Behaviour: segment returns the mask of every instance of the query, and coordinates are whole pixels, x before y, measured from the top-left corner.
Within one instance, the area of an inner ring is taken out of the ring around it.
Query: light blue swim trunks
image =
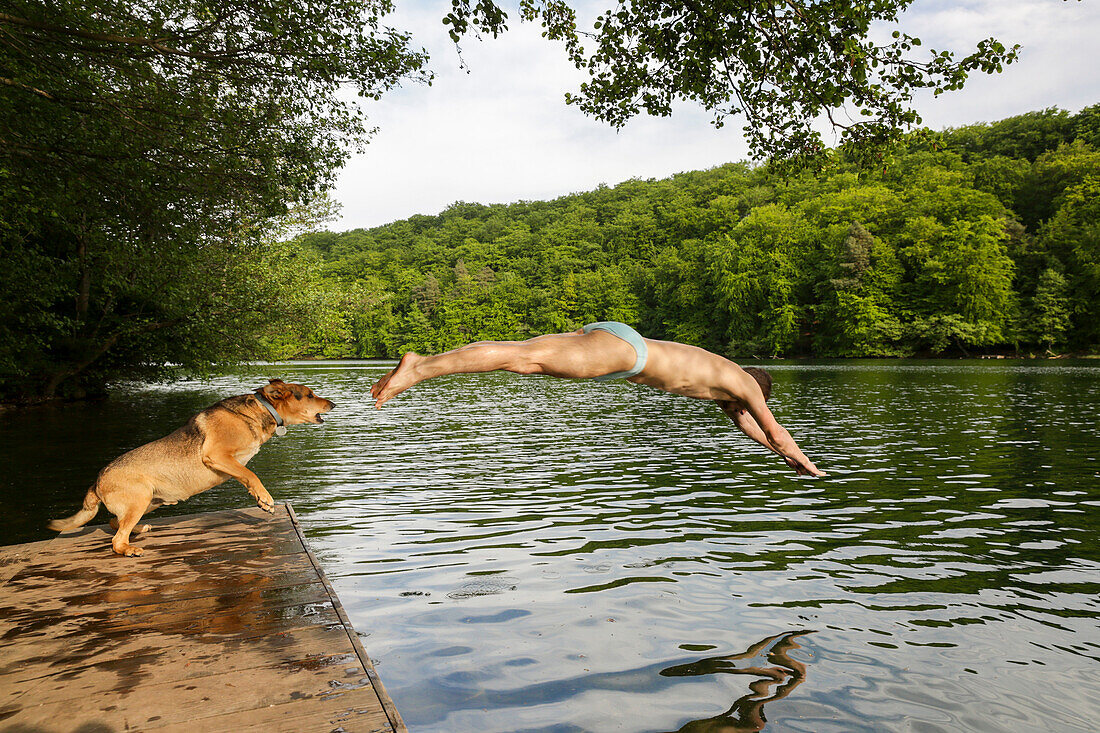
[[[617,372],[595,377],[595,381],[607,381],[635,376],[643,370],[647,362],[648,350],[644,340],[638,332],[630,326],[620,322],[598,322],[585,325],[582,332],[586,334],[593,330],[605,331],[627,342],[636,351],[636,360],[634,365],[630,370]]]

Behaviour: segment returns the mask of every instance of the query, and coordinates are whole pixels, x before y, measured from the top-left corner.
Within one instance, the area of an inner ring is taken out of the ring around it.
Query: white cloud
[[[933,100],[930,95],[920,96],[918,107],[928,127],[938,128],[995,120],[1014,115],[1055,106],[1072,111],[1100,102],[1100,58],[1100,7],[1095,3],[1071,0],[972,0],[968,2],[937,1],[916,3],[906,28],[922,39],[925,46],[965,53],[984,38],[995,37],[1007,46],[1018,43],[1022,46],[1018,61],[997,75],[972,74],[965,89]]]
[[[340,177],[335,196],[344,206],[337,229],[373,226],[419,213],[434,214],[456,200],[498,203],[554,197],[632,178],[660,177],[743,159],[747,151],[737,119],[716,130],[705,110],[682,104],[671,118],[637,118],[618,133],[563,103],[564,92],[575,89],[583,77],[567,60],[561,47],[542,38],[538,27],[513,20],[511,29],[501,38],[463,42],[463,58],[470,72],[460,70],[457,55],[440,21],[445,6],[403,8],[390,22],[413,32],[414,42],[429,49],[437,76],[432,86],[409,85],[368,106],[371,123],[380,129],[365,153],[352,159]],[[965,90],[940,97],[918,96],[917,103],[926,125],[937,128],[991,120],[1051,106],[1074,110],[1100,101],[1100,46],[1100,12],[1095,3],[1055,0],[917,1],[901,20],[901,28],[923,39],[924,47],[966,52],[988,36],[1023,45],[1020,61],[996,77],[973,76]]]

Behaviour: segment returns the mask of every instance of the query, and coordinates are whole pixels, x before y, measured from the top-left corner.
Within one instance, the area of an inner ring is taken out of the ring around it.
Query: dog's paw
[[[129,557],[138,557],[142,555],[144,551],[140,548],[132,545],[127,545],[121,548],[117,547],[114,548],[115,553]]]
[[[276,506],[273,499],[270,495],[257,497],[257,504],[260,508],[269,513],[274,514],[276,510]]]

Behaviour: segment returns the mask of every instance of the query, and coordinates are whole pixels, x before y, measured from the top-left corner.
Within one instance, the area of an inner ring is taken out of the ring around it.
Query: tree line
[[[425,270],[408,285],[425,291],[412,310],[401,273],[389,272],[376,280],[343,273],[324,254],[318,259],[287,239],[288,226],[316,221],[339,167],[371,137],[365,110],[397,85],[433,79],[428,56],[407,31],[392,25],[395,0],[220,0],[216,4],[187,0],[7,0],[0,10],[0,308],[0,402],[31,403],[101,394],[111,382],[198,371],[245,359],[304,353],[389,354],[406,342],[424,347],[483,331],[513,335],[571,319],[581,305],[545,303],[509,324],[506,316],[460,325],[434,311],[432,287],[440,288],[439,308],[455,308],[462,298],[481,299],[491,270],[493,299],[503,299],[512,265],[533,257],[520,246],[513,263],[471,253],[468,292],[456,258],[446,255],[401,266]],[[899,26],[909,0],[811,0],[690,3],[681,7],[643,0],[605,12],[586,30],[567,0],[454,0],[438,12],[456,44],[505,32],[513,16],[539,25],[587,79],[564,101],[615,127],[638,114],[667,115],[677,100],[701,105],[719,126],[730,114],[742,117],[752,157],[817,168],[831,157],[812,121],[832,120],[847,155],[871,159],[881,146],[921,122],[911,104],[914,90],[955,91],[974,73],[995,73],[1016,59],[1017,49],[988,38],[966,53],[926,49]],[[551,263],[583,292],[585,277],[622,277],[632,299],[642,292],[631,257],[644,266],[646,255],[595,236],[583,246],[606,247],[607,272],[594,276],[585,265]],[[539,275],[518,272],[509,306],[525,297],[568,297]],[[533,205],[529,230],[540,247],[543,227]],[[489,245],[493,235],[470,222],[470,237]],[[563,248],[573,247],[567,227],[558,233]],[[341,91],[355,89],[362,105]]]
[[[416,216],[372,229],[305,234],[291,243],[300,268],[312,271],[316,318],[303,328],[282,328],[265,336],[272,352],[284,357],[395,357],[408,350],[434,353],[476,340],[521,339],[543,333],[568,331],[594,320],[620,320],[634,325],[646,336],[694,344],[733,357],[896,357],[923,354],[964,355],[996,351],[1041,354],[1094,351],[1100,343],[1100,104],[1073,114],[1052,108],[996,122],[910,136],[873,168],[839,155],[825,173],[793,175],[770,166],[735,163],[658,180],[635,180],[549,201],[494,205],[457,203],[435,216]]]

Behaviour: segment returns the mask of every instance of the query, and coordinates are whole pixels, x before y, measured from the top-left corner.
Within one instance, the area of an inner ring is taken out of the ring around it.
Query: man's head
[[[754,367],[747,367],[743,370],[753,377],[759,386],[763,395],[766,402],[770,397],[772,385],[772,378],[770,374],[762,368]]]

